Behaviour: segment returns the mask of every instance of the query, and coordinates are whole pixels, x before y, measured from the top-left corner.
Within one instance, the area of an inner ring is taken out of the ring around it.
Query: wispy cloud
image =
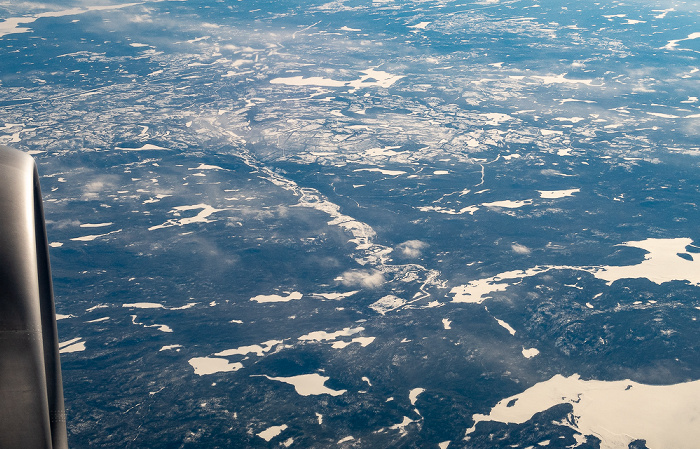
[[[341,277],[341,282],[346,286],[359,286],[369,288],[377,288],[384,284],[385,280],[383,273],[377,270],[364,270],[352,269],[354,270],[349,270],[343,273]]]
[[[402,256],[410,258],[419,258],[422,254],[422,250],[426,248],[428,244],[419,240],[410,240],[397,245],[396,249]]]

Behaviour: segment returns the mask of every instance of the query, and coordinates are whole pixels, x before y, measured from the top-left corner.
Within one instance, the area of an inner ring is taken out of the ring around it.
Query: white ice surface
[[[221,167],[213,165],[208,165],[203,163],[199,163],[201,164],[197,167],[192,168],[188,168],[188,170],[226,170]]]
[[[487,119],[486,124],[495,126],[499,126],[503,122],[513,120],[513,117],[509,115],[500,113],[483,113],[479,115]]]
[[[342,341],[337,341],[332,344],[332,348],[337,349],[341,349],[346,347],[354,343],[359,343],[363,347],[365,347],[372,343],[377,337],[357,337],[352,339],[352,340],[348,342]]]
[[[532,204],[532,199],[527,199],[525,200],[515,200],[517,201],[510,200],[506,200],[487,203],[482,203],[482,206],[488,207],[511,208],[519,208],[528,205]]]
[[[522,353],[525,358],[532,358],[538,355],[539,354],[539,350],[535,348],[528,348],[530,349],[523,348]]]
[[[83,337],[77,337],[72,339],[71,339],[64,342],[59,342],[59,348],[62,348],[73,344],[79,341]]]
[[[411,419],[406,416],[404,416],[402,422],[389,427],[390,430],[399,430],[402,435],[406,433],[407,432],[405,428],[410,424],[414,422],[415,421]]]
[[[427,25],[428,25],[432,22],[421,22],[415,25],[408,26],[408,28],[417,29],[426,29]]]
[[[593,275],[610,283],[620,279],[633,278],[645,278],[657,284],[673,281],[685,281],[700,287],[700,255],[692,256],[693,260],[689,260],[679,257],[679,253],[690,255],[684,248],[694,242],[689,238],[662,239],[651,238],[641,241],[630,241],[622,245],[643,249],[648,252],[641,263],[628,266],[603,266],[592,269]]]
[[[508,283],[497,283],[491,278],[487,279],[481,279],[472,281],[465,285],[457,286],[451,289],[450,293],[454,294],[453,302],[461,302],[479,304],[489,297],[488,294],[500,291],[504,291],[511,285]]]
[[[324,341],[335,340],[340,337],[351,336],[364,330],[364,327],[360,327],[352,328],[348,327],[341,330],[330,333],[323,331],[317,331],[306,334],[299,337],[298,340],[303,341],[315,341],[319,342]]]
[[[511,335],[515,335],[516,331],[506,322],[503,320],[496,318],[495,318],[499,325],[508,331]]]
[[[132,323],[136,325],[140,325],[146,328],[157,328],[159,331],[168,333],[172,333],[173,331],[168,325],[160,324],[145,325],[145,324],[138,322],[137,321],[137,315],[131,315],[132,321]]]
[[[131,308],[152,309],[160,308],[164,308],[163,304],[158,303],[142,302],[138,303],[128,303],[122,304],[122,307]]]
[[[161,147],[156,145],[150,144],[146,144],[141,147],[137,148],[133,148],[115,147],[116,150],[127,151],[139,151],[160,150],[169,150],[169,148]]]
[[[32,16],[16,17],[11,17],[7,18],[2,22],[0,22],[0,37],[11,34],[31,32],[31,28],[20,26],[20,24],[27,25],[32,23],[39,19],[49,17],[60,17],[83,14],[92,11],[99,11],[123,8],[141,4],[139,3],[125,3],[127,4],[102,6],[88,6],[84,8],[74,8],[55,11],[50,11],[37,14]]]
[[[168,309],[170,310],[185,310],[193,307],[199,303],[188,303],[182,306],[176,307],[172,307]]]
[[[533,77],[539,79],[545,84],[578,84],[591,85],[594,80],[590,79],[569,79],[565,78],[566,73],[558,75],[538,76]]]
[[[685,248],[693,242],[690,238],[652,238],[641,241],[634,241],[626,242],[620,245],[643,249],[647,252],[639,264],[620,266],[593,266],[589,267],[569,266],[538,266],[524,270],[517,270],[504,272],[488,278],[476,279],[466,284],[453,287],[449,293],[454,294],[453,302],[465,302],[478,304],[489,298],[491,293],[502,291],[524,278],[536,275],[553,269],[574,270],[584,271],[611,284],[616,281],[622,279],[645,278],[657,284],[674,281],[684,281],[696,286],[700,286],[700,257],[687,253]],[[681,257],[677,254],[684,254],[692,260]]]
[[[72,241],[92,241],[98,238],[106,236],[112,234],[117,233],[122,231],[122,229],[121,229],[114,231],[103,234],[94,235],[90,235],[73,238],[69,239]]]
[[[329,300],[340,300],[353,295],[359,292],[358,290],[354,290],[356,291],[352,291],[343,293],[336,292],[332,293],[318,293],[312,294],[312,296],[319,297]]]
[[[91,312],[98,309],[104,308],[108,308],[109,306],[105,304],[99,304],[86,309],[86,312]]]
[[[65,353],[80,352],[85,350],[86,349],[85,342],[83,341],[65,347],[60,349],[58,352],[62,354]]]
[[[684,41],[688,40],[692,40],[700,38],[700,32],[696,32],[689,34],[688,37],[681,39],[667,41],[669,42],[663,47],[661,48],[668,50],[674,50],[677,46],[678,48],[678,43]]]
[[[59,343],[59,353],[64,354],[62,353],[67,353],[80,352],[86,350],[85,341],[80,341],[83,337],[77,337],[70,340],[63,342]]]
[[[518,270],[501,273],[492,277],[472,281],[465,285],[456,286],[451,289],[450,293],[454,294],[453,302],[463,302],[479,304],[489,297],[489,294],[500,291],[505,291],[513,282],[502,282],[508,280],[517,280],[538,274],[550,269],[546,267],[535,267],[527,270]]]
[[[334,80],[320,77],[311,77],[305,78],[302,76],[294,76],[292,77],[285,77],[275,78],[270,81],[271,84],[281,84],[293,86],[311,86],[334,87],[342,87],[347,85],[347,82]]]
[[[320,375],[315,373],[313,374],[307,374],[288,377],[273,377],[265,375],[263,376],[271,380],[287,383],[293,385],[297,394],[304,396],[327,394],[333,396],[338,396],[343,394],[348,390],[333,390],[325,386],[325,383],[330,377]]]
[[[409,398],[411,405],[415,406],[418,396],[424,392],[426,390],[423,388],[413,388],[409,393]]]
[[[159,351],[174,350],[179,351],[179,348],[182,348],[182,345],[176,344],[172,345],[166,345],[161,347]]]
[[[660,14],[654,16],[654,18],[658,19],[662,19],[665,18],[668,13],[671,12],[675,11],[675,9],[673,8],[667,8],[669,9],[661,10],[651,10],[654,12],[659,12]]]
[[[298,292],[292,292],[287,294],[287,296],[275,295],[257,295],[249,300],[254,301],[260,303],[287,302],[293,300],[298,300],[303,297],[302,293]]]
[[[372,172],[378,172],[385,175],[392,176],[398,176],[406,173],[405,171],[397,170],[389,170],[377,168],[376,167],[374,168],[370,168],[356,169],[352,171],[357,172],[365,171]]]
[[[160,225],[153,226],[148,228],[149,231],[175,226],[182,226],[197,223],[208,223],[212,221],[207,218],[211,215],[225,209],[218,209],[206,204],[195,204],[197,205],[181,206],[176,207],[170,212],[177,215],[184,211],[201,209],[197,215],[180,219],[171,219]]]
[[[445,214],[456,215],[460,215],[466,213],[472,215],[480,208],[477,206],[472,206],[467,206],[462,208],[458,210],[456,209],[452,209],[439,206],[422,206],[418,207],[418,209],[425,212],[432,211]]]
[[[262,356],[269,351],[275,346],[284,342],[281,340],[270,340],[257,345],[252,345],[244,346],[219,352],[213,355],[221,357],[236,355],[246,355],[250,353],[254,353],[258,356]]]
[[[275,437],[279,435],[289,427],[285,424],[286,425],[274,426],[270,427],[256,435],[268,442]]]
[[[580,189],[576,188],[575,189],[559,190],[552,190],[548,191],[546,190],[542,190],[538,191],[541,198],[548,199],[552,199],[573,196],[574,193],[580,192]]]
[[[93,223],[88,223],[80,224],[80,227],[87,228],[103,227],[112,225],[114,223],[110,222],[106,222],[108,223],[97,223],[91,224]]]
[[[230,363],[227,359],[210,357],[196,357],[189,360],[189,363],[194,369],[195,374],[202,376],[203,375],[212,374],[220,372],[229,372],[236,371],[244,367],[240,362]]]
[[[350,87],[354,88],[375,87],[379,87],[388,88],[404,76],[390,74],[390,73],[371,68],[361,71],[362,75],[357,79],[349,81],[341,81],[320,77],[312,77],[304,78],[303,76],[283,77],[275,78],[270,81],[271,84],[278,84],[294,86],[309,86],[332,87]]]
[[[700,405],[697,400],[700,395],[700,381],[669,385],[646,385],[627,380],[614,381],[582,380],[575,374],[569,377],[557,375],[546,381],[536,384],[522,393],[503,399],[486,415],[477,414],[473,416],[476,426],[479,422],[490,421],[520,424],[532,418],[534,414],[548,409],[558,404],[567,403],[572,405],[573,425],[565,420],[560,425],[570,427],[584,435],[594,435],[601,439],[601,449],[626,449],[631,441],[644,438],[649,449],[695,449],[700,439]],[[467,436],[474,431],[473,427],[467,431]]]

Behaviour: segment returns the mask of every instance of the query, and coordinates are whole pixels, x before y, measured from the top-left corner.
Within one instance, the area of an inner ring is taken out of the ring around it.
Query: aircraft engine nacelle
[[[48,249],[39,181],[36,165],[32,157],[22,152],[0,146],[0,449],[68,449],[56,321]]]

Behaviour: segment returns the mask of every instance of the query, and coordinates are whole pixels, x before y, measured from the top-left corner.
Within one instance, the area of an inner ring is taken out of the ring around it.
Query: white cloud
[[[92,179],[86,181],[82,186],[82,200],[95,200],[100,198],[106,191],[115,190],[117,185],[119,185],[119,178],[113,175],[101,175],[93,177]]]
[[[422,249],[427,248],[428,244],[419,240],[409,240],[398,245],[396,249],[404,256],[410,258],[419,258],[422,254]]]
[[[368,288],[376,288],[382,285],[385,281],[383,273],[377,270],[362,270],[352,269],[354,270],[349,270],[343,273],[341,277],[341,282],[347,286],[360,286]]]
[[[515,243],[513,244],[512,245],[512,249],[514,253],[526,255],[531,253],[531,250],[527,247],[526,246]]]

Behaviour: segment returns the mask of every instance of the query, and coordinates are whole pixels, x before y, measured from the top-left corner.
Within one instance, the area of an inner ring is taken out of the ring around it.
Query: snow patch
[[[373,310],[382,315],[386,314],[388,312],[399,308],[406,304],[407,301],[394,295],[386,295],[374,303],[369,306]]]

